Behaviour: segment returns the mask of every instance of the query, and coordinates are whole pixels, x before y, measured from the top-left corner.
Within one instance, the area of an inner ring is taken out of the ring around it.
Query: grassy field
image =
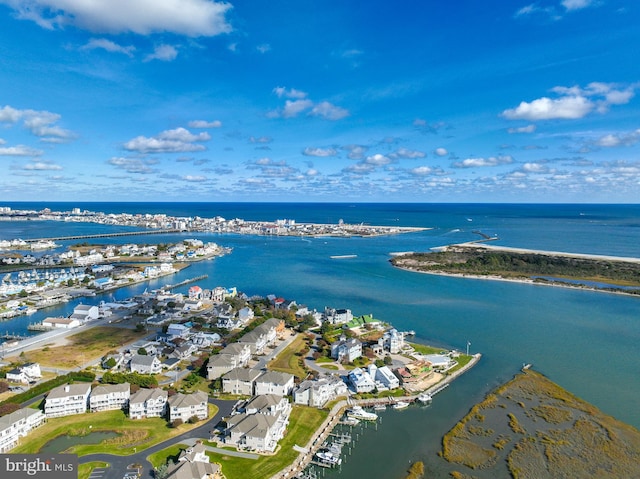
[[[131,420],[121,411],[109,411],[97,413],[89,413],[50,419],[19,446],[13,449],[11,453],[36,453],[46,444],[53,439],[62,435],[81,436],[100,431],[114,431],[118,433],[117,437],[106,440],[99,444],[77,445],[64,452],[82,455],[106,452],[119,455],[127,455],[139,452],[153,445],[181,434],[202,424],[202,421],[195,424],[183,424],[176,428],[170,428],[166,420],[162,418],[153,418],[138,420]],[[210,405],[210,417],[217,412],[217,407]]]
[[[307,377],[307,372],[300,364],[301,357],[296,354],[305,349],[306,344],[302,335],[298,335],[290,345],[284,350],[273,360],[268,364],[268,368],[272,370],[289,373],[301,379]]]
[[[90,328],[68,337],[69,344],[56,347],[46,345],[41,349],[26,352],[24,358],[20,359],[16,357],[6,359],[13,361],[24,360],[38,363],[42,366],[49,367],[57,367],[63,369],[69,369],[77,367],[87,362],[101,358],[109,351],[144,337],[148,333],[140,332],[131,329],[103,326],[99,326]]]
[[[272,456],[261,456],[258,460],[246,459],[214,453],[208,453],[212,461],[221,464],[223,473],[226,479],[267,479],[291,463],[297,458],[298,454],[292,447],[296,445],[305,446],[313,434],[326,418],[328,414],[327,411],[309,407],[295,406],[292,412],[288,429],[285,437],[281,440],[276,454]]]
[[[176,444],[157,452],[147,457],[147,458],[154,468],[167,463],[167,461],[177,462],[177,460],[182,450],[186,450],[189,446],[182,444]]]
[[[89,462],[91,463],[80,464],[78,468],[78,479],[88,479],[90,475],[94,468],[104,468],[110,466],[106,463],[102,462]]]

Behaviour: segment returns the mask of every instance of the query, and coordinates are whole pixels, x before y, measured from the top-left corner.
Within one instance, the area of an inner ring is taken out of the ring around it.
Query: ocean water
[[[191,236],[233,247],[233,253],[215,260],[197,263],[175,276],[113,292],[107,297],[85,298],[81,301],[98,303],[101,299],[124,299],[146,289],[207,273],[209,278],[199,283],[202,287],[234,286],[250,295],[277,294],[319,310],[327,306],[350,308],[356,314],[372,314],[402,330],[415,329],[417,341],[463,350],[468,340],[472,351],[484,354],[478,365],[436,397],[431,407],[387,412],[377,430],[362,431],[361,441],[339,471],[330,472],[327,476],[384,478],[401,477],[411,461],[423,460],[434,477],[444,477],[451,468],[437,456],[441,438],[485,394],[514,375],[525,362],[570,391],[617,418],[640,428],[640,383],[637,371],[640,336],[640,297],[544,286],[435,276],[397,270],[389,265],[389,252],[422,251],[438,246],[481,238],[477,232],[500,238],[495,245],[621,256],[640,256],[640,205],[373,204],[255,204],[249,203],[179,204],[59,204],[41,204],[0,204],[17,208],[85,209],[108,212],[166,213],[179,216],[238,217],[250,220],[294,219],[299,222],[334,223],[338,222],[428,227],[433,229],[416,233],[372,238],[285,238],[206,234],[190,234],[109,239],[104,241],[168,242]],[[0,223],[0,238],[54,236],[73,231],[99,232],[109,229],[101,226],[31,221]],[[69,314],[77,302],[1,323],[1,331],[24,331],[28,322],[59,314]],[[330,259],[334,255],[358,255],[349,259]],[[388,456],[384,464],[369,458]]]

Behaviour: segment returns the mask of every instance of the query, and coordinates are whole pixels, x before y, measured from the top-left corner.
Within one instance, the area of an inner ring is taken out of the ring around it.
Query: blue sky
[[[130,0],[0,0],[0,158],[4,173],[0,178],[0,201],[338,201],[503,202],[640,202],[640,5],[636,2],[617,0],[463,1],[407,0],[399,2],[292,1]]]

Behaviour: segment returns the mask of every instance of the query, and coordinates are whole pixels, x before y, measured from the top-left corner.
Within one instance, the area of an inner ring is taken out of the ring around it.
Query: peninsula
[[[518,281],[561,286],[592,289],[598,291],[619,292],[629,294],[640,294],[640,258],[629,258],[512,248],[476,243],[466,243],[442,247],[432,252],[424,253],[409,253],[395,256],[389,261],[396,267],[419,272],[475,278]]]

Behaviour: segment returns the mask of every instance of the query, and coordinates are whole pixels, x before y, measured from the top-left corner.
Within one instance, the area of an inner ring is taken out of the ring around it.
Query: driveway
[[[210,436],[210,431],[220,422],[223,417],[229,416],[236,401],[209,399],[209,403],[216,405],[219,409],[217,414],[199,426],[179,436],[174,437],[137,453],[126,456],[122,456],[105,453],[88,455],[79,458],[80,464],[97,461],[108,462],[111,466],[103,471],[100,469],[99,473],[100,479],[122,479],[126,472],[132,471],[131,466],[136,464],[141,466],[141,477],[146,479],[153,478],[153,468],[150,462],[146,458],[150,455],[174,444],[184,443],[193,444],[195,440],[200,439],[208,440]]]

